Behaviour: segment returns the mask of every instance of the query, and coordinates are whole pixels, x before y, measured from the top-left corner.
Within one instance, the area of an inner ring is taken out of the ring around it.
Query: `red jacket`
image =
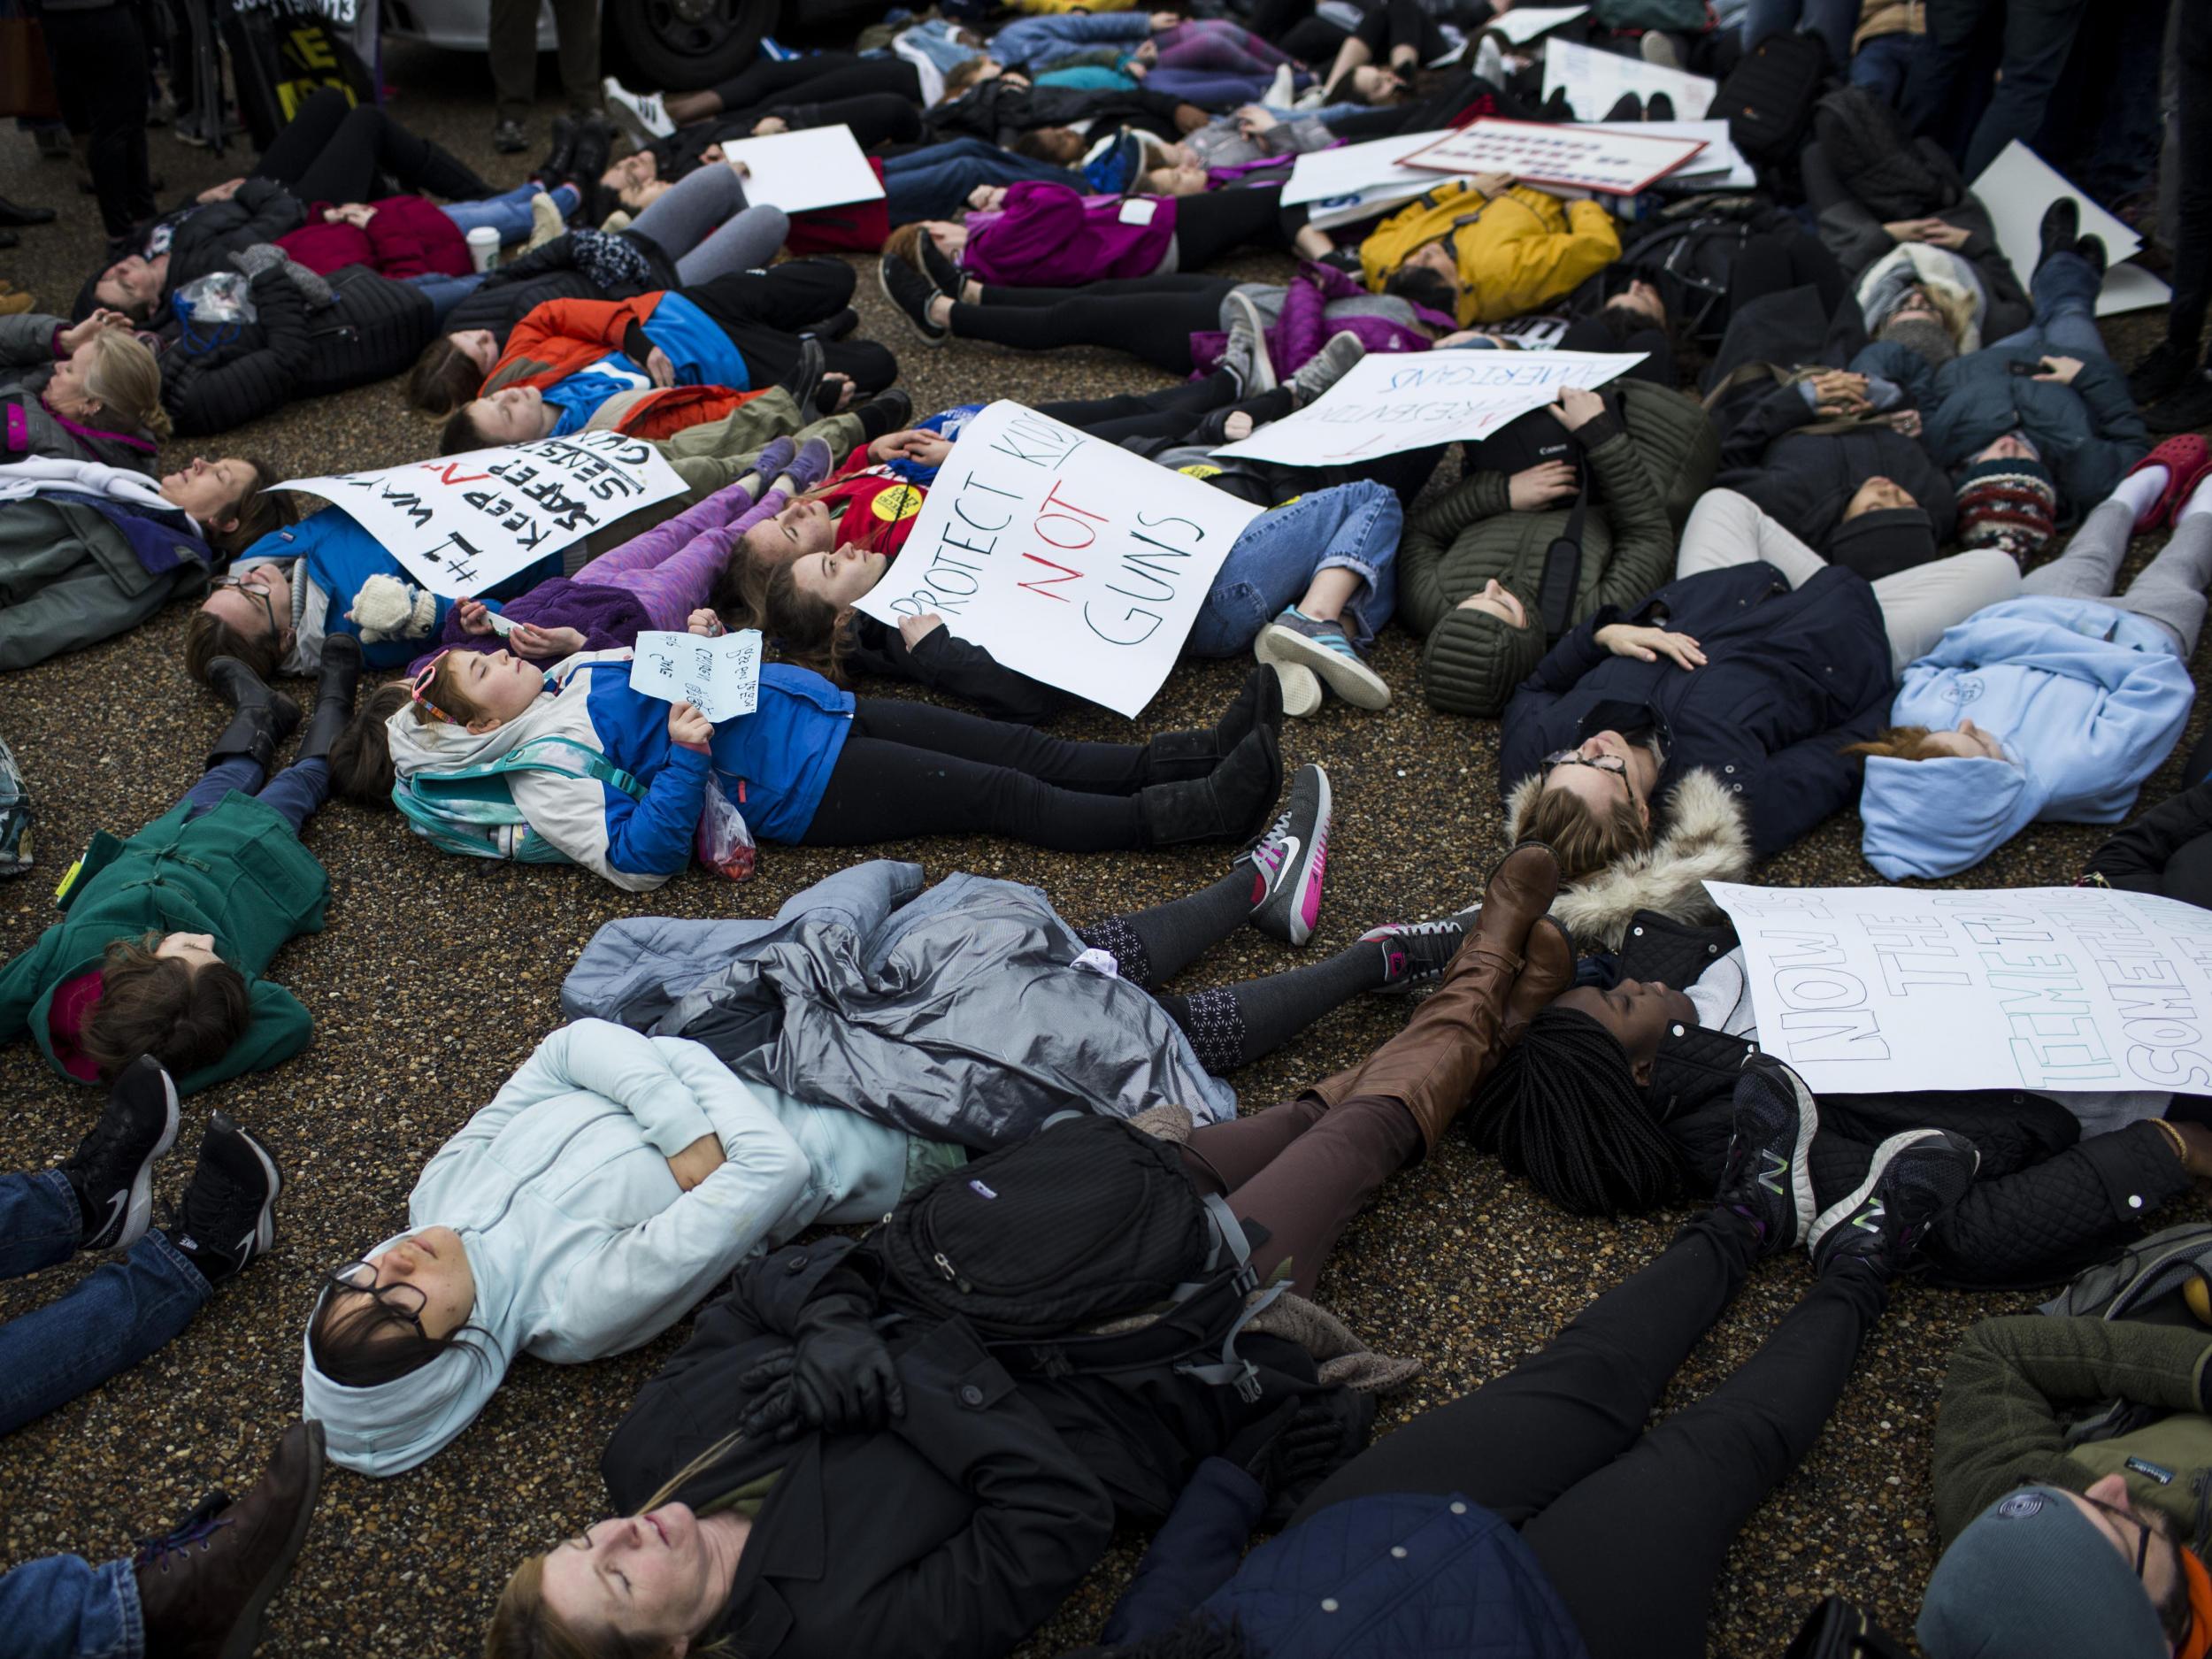
[[[308,224],[280,239],[278,245],[296,262],[324,276],[349,265],[363,265],[394,280],[423,274],[467,275],[472,268],[463,233],[445,212],[419,195],[388,197],[369,204],[376,209],[365,229],[346,222],[325,223],[321,215],[329,204],[316,203],[308,209]]]
[[[530,385],[543,390],[596,363],[609,352],[623,350],[631,326],[643,325],[657,308],[664,291],[654,290],[621,301],[552,300],[534,307],[512,327],[505,349],[484,382],[479,396],[489,396],[510,386]]]

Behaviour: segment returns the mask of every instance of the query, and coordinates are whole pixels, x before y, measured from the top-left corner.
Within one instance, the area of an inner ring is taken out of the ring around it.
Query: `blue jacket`
[[[1516,1530],[1495,1515],[1456,1495],[1409,1494],[1365,1496],[1328,1505],[1238,1561],[1267,1502],[1258,1483],[1226,1459],[1203,1462],[1148,1551],[1102,1636],[1110,1647],[1158,1636],[1198,1610],[1224,1628],[1234,1621],[1248,1659],[1587,1659],[1579,1634],[1536,1558]]]
[[[1862,794],[1863,852],[1870,864],[1886,878],[1950,876],[1978,863],[2034,819],[2115,824],[2132,807],[2141,783],[2165,759],[2183,730],[2193,700],[2193,683],[2166,629],[2149,620],[2093,600],[2025,596],[1986,607],[1946,632],[1932,652],[1909,666],[1892,710],[1892,724],[1950,730],[1965,716],[2001,741],[2008,758],[1869,759]]]
[[[1020,69],[1033,65],[1042,65],[1092,49],[1118,45],[1133,50],[1151,36],[1152,29],[1148,12],[1142,10],[1094,14],[1073,13],[1021,17],[998,31],[989,41],[989,55],[1009,68]]]
[[[1503,717],[1499,764],[1502,795],[1538,772],[1545,754],[1576,746],[1596,731],[1647,723],[1662,729],[1668,780],[1696,767],[1709,771],[1746,816],[1755,857],[1770,857],[1849,803],[1859,784],[1857,763],[1839,751],[1878,731],[1893,687],[1890,649],[1878,604],[1867,580],[1839,566],[1822,570],[1794,591],[1774,566],[1757,561],[1693,575],[1660,588],[1632,616],[1606,606],[1560,639],[1515,695]],[[1663,657],[1652,664],[1613,655],[1595,642],[1595,631],[1615,621],[1669,627],[1698,639],[1709,662],[1686,672]]]
[[[712,772],[758,840],[795,843],[809,826],[849,731],[855,699],[811,671],[776,663],[763,667],[757,711],[716,726],[710,756],[671,744],[666,730],[670,704],[630,688],[630,649],[572,655],[547,674],[547,693],[516,718],[481,734],[446,723],[419,723],[403,707],[386,727],[393,760],[401,778],[487,764],[537,738],[562,738],[601,756],[642,787],[637,796],[611,782],[543,772],[509,773],[511,796],[534,831],[572,859],[630,891],[649,891],[686,868]]]

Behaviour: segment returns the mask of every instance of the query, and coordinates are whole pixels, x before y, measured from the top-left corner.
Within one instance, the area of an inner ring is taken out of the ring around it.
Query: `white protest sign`
[[[1515,121],[1486,117],[1401,158],[1407,165],[1456,173],[1500,173],[1519,180],[1623,196],[1633,195],[1660,177],[1685,165],[1704,148],[1703,140],[1647,136],[1628,127]]]
[[[1409,186],[1411,195],[1418,195],[1439,182],[1432,171],[1400,165],[1399,159],[1410,150],[1448,136],[1452,129],[1443,128],[1299,153],[1280,197],[1283,207],[1310,204],[1329,204],[1382,187]]]
[[[2060,197],[2071,196],[2080,205],[2080,231],[2103,241],[2110,263],[2095,309],[2099,317],[2167,303],[2172,290],[2153,273],[2124,265],[2142,247],[2140,235],[2083,193],[2017,139],[2009,142],[1970,186],[1990,215],[1997,242],[2024,285],[2027,284],[2040,257],[2040,223],[2045,211]]]
[[[1308,466],[1333,465],[1455,441],[1476,442],[1532,410],[1553,403],[1563,387],[1597,388],[1636,365],[1645,355],[1547,350],[1449,349],[1417,354],[1375,354],[1363,358],[1314,403],[1243,440],[1213,450],[1216,455]]]
[[[1010,668],[1133,718],[1151,700],[1171,667],[1233,541],[1261,509],[1012,402],[994,402],[962,428],[895,562],[858,608],[887,625],[935,611],[956,636],[982,647]]]
[[[684,492],[684,481],[651,443],[612,432],[588,432],[382,469],[288,480],[275,487],[321,495],[363,526],[430,592],[456,598],[478,595],[551,554],[642,507]]]
[[[2052,1094],[2212,1090],[2212,910],[2154,895],[2090,887],[1973,891],[1868,887],[1775,889],[1709,881],[1708,889],[1735,926],[1744,948],[1762,1047],[1797,1070],[1815,1093],[2016,1087]]]
[[[748,169],[743,187],[748,203],[772,204],[788,214],[883,197],[885,191],[849,127],[841,125],[758,137],[721,141],[724,157]]]
[[[1626,133],[1631,135],[1671,137],[1698,140],[1705,146],[1696,155],[1662,181],[1669,185],[1694,185],[1699,188],[1753,188],[1758,183],[1756,173],[1733,145],[1725,120],[1655,121],[1624,126],[1594,123],[1599,130]]]
[[[1664,92],[1673,104],[1676,120],[1701,120],[1718,90],[1715,81],[1554,38],[1545,41],[1544,97],[1548,101],[1555,90],[1563,89],[1578,121],[1601,122],[1622,96],[1632,92],[1646,99]]]
[[[763,636],[757,629],[746,629],[709,639],[685,632],[641,630],[636,637],[629,686],[645,695],[672,703],[688,702],[712,723],[754,712],[757,705]]]
[[[1499,35],[1514,45],[1525,45],[1549,30],[1586,14],[1591,8],[1587,5],[1517,6],[1482,25],[1485,32]]]

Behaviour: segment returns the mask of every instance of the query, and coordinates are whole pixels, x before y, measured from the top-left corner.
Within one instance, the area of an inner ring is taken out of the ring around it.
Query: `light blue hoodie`
[[[325,1424],[331,1460],[365,1475],[393,1475],[424,1462],[457,1437],[482,1409],[519,1352],[554,1363],[584,1362],[634,1348],[668,1329],[754,1250],[782,1244],[810,1224],[872,1221],[892,1209],[910,1179],[959,1161],[959,1155],[841,1109],[813,1106],[735,1076],[703,1046],[588,1018],[556,1031],[427,1164],[410,1197],[411,1232],[442,1224],[461,1235],[477,1287],[470,1334],[416,1372],[359,1389],[334,1383],[303,1353],[304,1414]],[[687,1194],[679,1187],[666,1160],[710,1133],[718,1137],[727,1161]]]
[[[1968,717],[2001,742],[2008,760],[1948,757],[1921,761],[1869,758],[1862,792],[1863,851],[1869,863],[1886,878],[1946,876],[1972,866],[2036,818],[2086,823],[2117,823],[2132,806],[2142,781],[2164,760],[2183,730],[2193,697],[2193,682],[2167,629],[2144,618],[2092,600],[2031,596],[1991,604],[1946,632],[1932,652],[1908,666],[1892,710],[1892,724],[1948,730]]]

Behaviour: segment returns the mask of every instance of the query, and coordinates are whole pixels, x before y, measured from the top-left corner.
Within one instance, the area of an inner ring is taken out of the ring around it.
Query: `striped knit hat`
[[[2039,461],[2018,457],[1979,462],[1969,466],[1960,478],[1957,491],[1958,540],[1962,549],[1999,548],[2023,562],[2043,549],[2054,534],[2057,493],[2050,471]]]

